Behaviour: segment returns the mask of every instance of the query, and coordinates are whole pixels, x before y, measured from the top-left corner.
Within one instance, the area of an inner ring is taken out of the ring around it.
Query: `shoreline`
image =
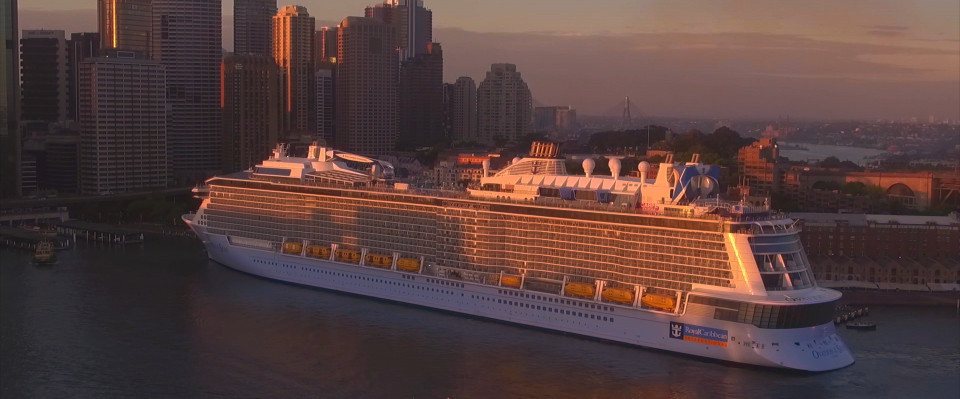
[[[860,305],[873,306],[880,305],[884,306],[891,305],[920,306],[947,306],[956,307],[960,298],[960,292],[955,291],[933,292],[909,291],[889,291],[867,290],[839,290],[843,295],[839,302],[842,305]]]

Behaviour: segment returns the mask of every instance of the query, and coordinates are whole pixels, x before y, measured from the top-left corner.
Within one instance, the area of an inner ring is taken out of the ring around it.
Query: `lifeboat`
[[[420,270],[420,264],[419,260],[412,258],[406,258],[400,257],[397,262],[397,268],[403,271],[416,272]]]
[[[632,290],[621,288],[608,287],[603,290],[602,295],[603,300],[610,302],[620,303],[625,304],[632,304],[634,299],[634,293]]]
[[[501,285],[503,286],[516,288],[520,288],[521,284],[521,278],[518,276],[504,275],[501,279]]]
[[[335,253],[336,259],[341,261],[355,263],[359,263],[360,259],[360,253],[357,251],[346,249],[337,249]]]
[[[585,298],[592,298],[595,294],[596,290],[594,285],[589,283],[577,282],[569,282],[564,288],[565,293],[568,295],[580,297]]]
[[[284,242],[282,247],[284,252],[288,254],[300,254],[303,248],[303,244],[301,242],[293,241]]]
[[[365,258],[365,264],[383,268],[390,268],[392,263],[392,256],[379,254],[367,254]]]
[[[675,298],[670,296],[658,294],[649,293],[642,296],[641,301],[643,305],[653,308],[661,310],[669,311],[673,311],[675,307]]]
[[[306,248],[306,254],[311,257],[325,259],[329,258],[330,254],[330,249],[327,247],[315,245],[308,245]]]

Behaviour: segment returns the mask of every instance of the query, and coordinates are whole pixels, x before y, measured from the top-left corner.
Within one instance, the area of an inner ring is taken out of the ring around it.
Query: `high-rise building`
[[[406,60],[412,58],[416,55],[427,53],[429,44],[433,42],[432,33],[432,11],[424,7],[422,0],[386,0],[381,4],[365,7],[365,17],[377,19],[395,28],[398,32],[396,43],[400,51],[401,59]]]
[[[234,0],[234,53],[238,55],[250,54],[268,56],[272,55],[272,37],[273,33],[272,20],[277,11],[277,0]]]
[[[88,58],[99,56],[100,42],[100,34],[95,32],[91,33],[72,33],[69,41],[68,52],[68,67],[69,71],[68,78],[68,119],[76,122],[79,115],[79,106],[78,102],[79,90],[79,81],[80,63]]]
[[[337,45],[338,27],[327,27],[325,26],[314,32],[314,51],[314,65],[319,66],[326,62],[335,62],[335,58],[337,57]]]
[[[334,133],[335,120],[336,116],[335,111],[335,89],[334,85],[336,64],[331,62],[327,62],[319,65],[315,72],[315,79],[316,129],[316,137],[325,141],[328,145],[332,145],[335,138]]]
[[[380,155],[394,150],[398,135],[398,99],[396,29],[376,19],[360,17],[346,17],[339,26],[337,67],[335,79],[336,115],[335,140],[338,147],[346,151],[369,155]]]
[[[779,148],[776,138],[764,137],[748,146],[741,148],[738,152],[738,172],[741,186],[748,189],[750,197],[768,197],[779,192],[784,175],[783,165],[779,158]]]
[[[221,153],[222,139],[220,97],[220,66],[222,61],[221,0],[153,0],[153,43],[152,58],[165,66],[167,87],[166,96],[170,110],[167,140],[174,177],[181,183],[197,181],[218,172],[222,166]]]
[[[451,115],[452,141],[457,142],[480,142],[477,133],[477,86],[472,78],[463,76],[458,78],[453,85],[453,91],[451,97]]]
[[[400,127],[398,144],[400,148],[409,149],[426,146],[434,146],[445,140],[443,133],[443,60],[441,45],[437,43],[431,43],[428,47],[426,53],[418,54],[402,63],[400,70],[399,85],[400,114],[399,119]]]
[[[95,195],[113,194],[135,190],[166,187],[169,179],[167,140],[167,110],[165,68],[161,63],[139,58],[128,58],[130,53],[122,52],[115,56],[90,58],[80,64],[80,172],[80,189],[82,194]]]
[[[265,55],[238,55],[230,54],[224,58],[222,70],[223,88],[223,149],[224,171],[229,172],[244,170],[267,158],[277,142],[281,125],[280,121],[281,83],[279,70],[272,57]]]
[[[576,112],[571,106],[547,106],[543,107],[536,107],[534,111],[534,123],[536,131],[551,134],[565,133],[573,131],[577,128],[577,123]]]
[[[151,31],[153,22],[151,0],[98,0],[98,23],[102,49],[114,49],[139,52],[141,56],[150,57],[153,37]]]
[[[66,38],[63,30],[24,30],[20,41],[21,49],[21,121],[40,121],[52,123],[64,123],[68,115],[68,63]]]
[[[522,79],[514,64],[503,63],[491,65],[491,69],[479,86],[477,92],[478,122],[478,142],[485,144],[498,144],[517,140],[531,132],[533,117],[532,97],[528,86]]]
[[[273,56],[280,69],[283,82],[282,88],[283,96],[283,137],[289,141],[305,136],[313,136],[315,129],[314,119],[315,111],[312,87],[315,83],[313,77],[314,68],[313,49],[313,40],[316,20],[308,14],[307,9],[301,6],[284,6],[273,18]]]
[[[0,93],[0,198],[10,198],[19,196],[21,179],[20,170],[20,136],[18,128],[19,124],[20,81],[19,72],[19,51],[18,8],[17,0],[3,1],[0,11],[0,44],[2,44],[0,63]]]

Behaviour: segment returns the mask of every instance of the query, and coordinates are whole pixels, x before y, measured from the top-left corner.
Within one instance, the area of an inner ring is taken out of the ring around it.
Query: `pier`
[[[46,232],[22,229],[5,226],[0,226],[0,245],[16,248],[31,249],[35,249],[40,242],[47,241],[52,242],[55,248],[61,249],[69,246],[69,240],[57,237]]]
[[[58,223],[56,226],[57,233],[61,235],[73,235],[77,241],[82,240],[88,242],[96,242],[121,245],[134,244],[142,243],[145,235],[141,232],[122,227],[82,221],[74,220]]]

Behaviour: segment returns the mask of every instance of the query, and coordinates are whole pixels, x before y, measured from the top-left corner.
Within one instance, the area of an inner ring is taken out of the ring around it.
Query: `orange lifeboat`
[[[359,263],[360,259],[360,253],[357,251],[346,249],[337,249],[335,253],[336,259],[341,261],[353,263]]]
[[[294,241],[288,241],[283,244],[283,252],[290,254],[300,254],[304,245],[300,242]]]
[[[367,254],[365,258],[365,264],[378,267],[385,268],[390,268],[392,263],[392,256],[387,255],[375,254]]]
[[[569,282],[564,288],[565,293],[568,295],[585,298],[591,298],[595,295],[596,291],[594,284],[579,282]]]
[[[327,247],[315,245],[308,245],[306,248],[306,254],[311,257],[325,259],[329,258],[330,254],[330,249]]]
[[[520,288],[521,284],[521,278],[518,276],[504,275],[501,279],[501,285],[503,286],[516,288]]]
[[[610,302],[620,303],[625,304],[632,304],[634,300],[634,292],[631,290],[622,288],[608,287],[603,290],[602,295],[603,300]]]
[[[660,310],[673,311],[676,303],[675,298],[665,295],[649,293],[642,296],[641,301],[643,305]]]
[[[420,264],[419,260],[412,258],[406,258],[400,257],[397,262],[397,268],[403,271],[416,272],[420,270]]]

